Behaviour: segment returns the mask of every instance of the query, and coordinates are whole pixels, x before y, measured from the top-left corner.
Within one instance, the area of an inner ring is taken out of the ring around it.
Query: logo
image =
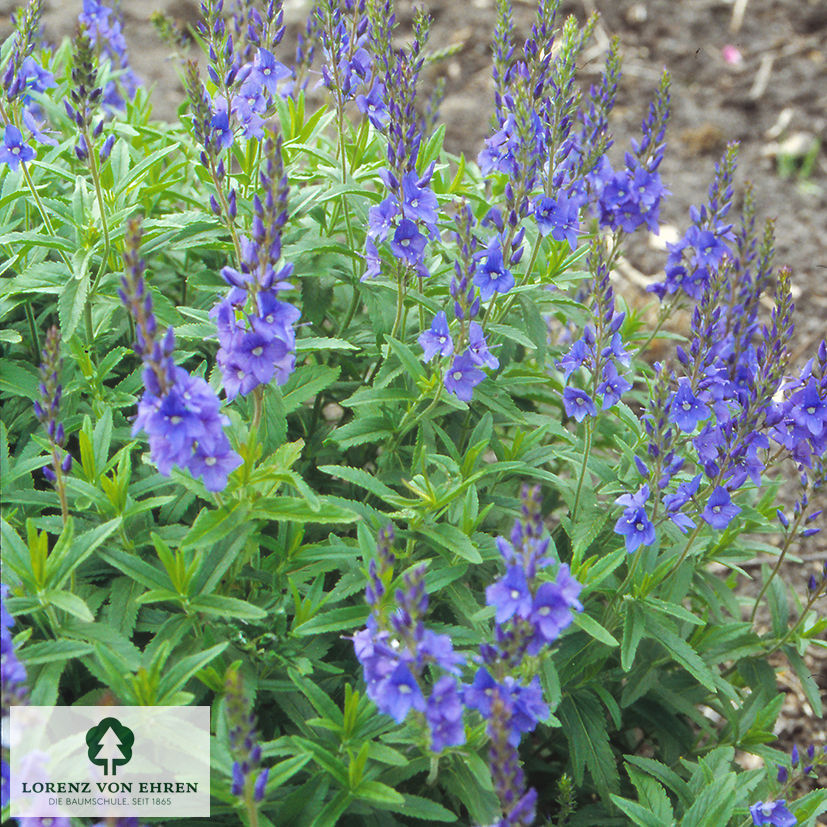
[[[121,723],[116,717],[106,717],[98,725],[89,729],[86,734],[87,753],[90,761],[94,764],[103,767],[105,775],[115,776],[117,772],[117,767],[127,764],[132,759],[132,747],[134,743],[134,734],[132,730]]]
[[[2,814],[17,818],[57,819],[61,823],[75,817],[142,819],[148,817],[168,824],[166,819],[208,817],[210,813],[210,706],[182,706],[147,707],[135,706],[54,706],[15,705],[10,708],[7,732],[4,719],[3,746],[9,748],[9,804]]]

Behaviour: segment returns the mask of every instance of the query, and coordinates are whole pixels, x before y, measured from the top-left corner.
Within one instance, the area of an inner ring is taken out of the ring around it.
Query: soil
[[[594,40],[583,56],[580,76],[587,82],[597,80],[610,37],[620,37],[624,69],[615,112],[613,157],[621,158],[630,138],[636,136],[664,66],[672,76],[672,116],[668,133],[669,147],[660,171],[672,194],[662,209],[661,236],[640,241],[628,249],[617,287],[631,303],[647,302],[646,285],[657,278],[665,260],[664,243],[679,236],[687,226],[689,205],[704,203],[714,165],[729,141],[739,141],[736,209],[747,178],[754,183],[759,220],[775,219],[777,263],[792,268],[798,322],[792,349],[795,363],[801,366],[827,331],[827,15],[826,0],[562,0],[558,20],[572,13],[582,21],[592,10],[601,13]],[[452,56],[428,68],[426,82],[432,85],[438,75],[446,79],[446,96],[441,108],[448,150],[475,158],[488,134],[491,107],[490,40],[495,18],[495,0],[431,0],[431,49],[456,48]],[[196,0],[121,0],[132,66],[152,89],[156,116],[174,120],[184,93],[167,50],[147,20],[159,8],[184,25],[195,23],[199,11]],[[827,742],[825,720],[816,720],[793,676],[782,669],[778,678],[789,696],[777,729],[781,749]],[[827,530],[801,546],[802,563],[786,564],[781,574],[804,595],[807,577],[827,561]],[[71,33],[82,0],[45,0],[45,34],[52,41]],[[281,58],[289,63],[296,32],[303,24],[310,6],[305,0],[284,0],[287,29]],[[537,0],[513,0],[516,42],[521,42],[534,18]],[[812,656],[810,665],[827,701],[827,658]],[[398,15],[403,28],[411,21],[411,0],[397,0]],[[0,0],[0,14],[6,17],[19,3]],[[744,594],[756,593],[752,581],[740,584]]]

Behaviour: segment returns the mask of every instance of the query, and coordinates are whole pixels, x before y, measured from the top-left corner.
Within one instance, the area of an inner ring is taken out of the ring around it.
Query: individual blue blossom
[[[395,196],[391,194],[378,204],[371,207],[368,214],[368,224],[370,235],[368,240],[379,241],[384,241],[393,227],[394,220],[399,213],[399,203]]]
[[[772,825],[772,827],[793,827],[798,823],[796,818],[786,806],[786,800],[769,801],[765,802],[760,801],[750,806],[749,810],[753,820],[753,825]]]
[[[724,530],[739,512],[742,509],[733,503],[729,493],[724,487],[718,486],[711,494],[701,515],[705,522],[714,528],[720,530]]]
[[[651,494],[648,485],[644,485],[635,495],[625,494],[615,499],[617,504],[625,506],[625,510],[615,525],[615,532],[625,537],[626,552],[631,553],[637,550],[641,545],[648,546],[654,543],[656,538],[655,527],[646,513],[645,504]]]
[[[291,70],[283,64],[276,60],[272,52],[264,48],[258,48],[250,77],[254,82],[265,89],[272,97],[278,93],[279,82],[292,76]]]
[[[384,101],[385,97],[384,86],[380,80],[376,79],[367,94],[362,93],[358,95],[355,100],[358,110],[367,116],[370,122],[376,130],[381,130],[386,127],[388,119],[388,113]]]
[[[514,287],[514,278],[510,270],[506,267],[503,257],[501,238],[497,235],[492,238],[484,252],[480,254],[481,262],[477,267],[474,274],[474,283],[479,288],[480,298],[484,301],[491,299],[495,293],[506,293]]]
[[[617,370],[616,364],[611,360],[604,365],[602,376],[603,380],[597,387],[597,392],[603,395],[602,410],[606,410],[612,407],[618,403],[624,393],[631,389],[632,385]]]
[[[2,144],[0,146],[0,162],[5,163],[14,171],[18,169],[21,163],[27,163],[36,157],[36,153],[24,140],[22,135],[17,127],[12,124],[7,124],[5,128]]]
[[[810,377],[805,387],[790,396],[790,413],[796,424],[802,428],[806,427],[810,434],[816,437],[821,435],[827,425],[827,401],[824,400],[819,392],[818,385],[814,377]]]
[[[573,418],[578,422],[582,422],[587,416],[597,416],[597,410],[591,396],[584,391],[573,387],[565,387],[563,394],[563,401],[565,410],[567,415]]]
[[[678,486],[675,492],[664,497],[663,502],[671,521],[684,533],[689,529],[694,528],[696,523],[681,510],[689,503],[697,492],[703,475],[699,473],[693,479]]]
[[[451,356],[454,348],[445,312],[441,310],[434,318],[430,328],[418,337],[418,341],[423,349],[423,361],[430,361],[436,356]]]
[[[673,397],[670,408],[670,417],[681,430],[688,433],[694,431],[698,424],[710,416],[710,408],[693,394],[691,385],[688,379],[681,379],[678,388]]]
[[[402,218],[393,235],[390,245],[392,251],[397,258],[409,265],[415,265],[420,262],[427,242],[426,238],[419,231],[417,224],[409,218]]]
[[[576,249],[580,223],[579,219],[580,205],[579,200],[562,191],[558,195],[556,199],[541,197],[535,203],[534,214],[541,236],[551,235],[557,241],[567,241],[572,250]]]
[[[431,748],[433,752],[440,752],[450,746],[458,746],[465,743],[465,731],[463,721],[464,706],[458,689],[456,679],[448,675],[444,675],[437,680],[429,697],[426,702],[425,717],[431,731]]]
[[[504,577],[486,588],[486,602],[496,609],[495,618],[496,622],[501,624],[515,616],[527,618],[531,611],[532,605],[532,597],[529,591],[525,573],[521,566],[513,565],[508,568]]]
[[[455,356],[450,367],[445,374],[444,383],[447,390],[461,400],[467,402],[471,402],[474,387],[485,379],[485,373],[478,368],[476,363],[469,351]]]
[[[403,208],[406,216],[423,222],[427,225],[435,225],[438,217],[437,212],[438,205],[436,197],[428,185],[433,169],[433,165],[424,176],[420,176],[414,171],[407,172],[402,178],[402,192],[404,197]]]
[[[582,611],[583,607],[578,598],[582,585],[571,576],[569,567],[564,563],[559,569],[555,580],[542,583],[537,590],[532,601],[530,620],[535,629],[535,635],[528,648],[528,654],[537,654],[543,646],[552,644],[573,621],[573,611]]]
[[[425,699],[416,679],[407,664],[400,662],[389,676],[382,682],[381,689],[382,703],[381,710],[392,717],[397,723],[401,723],[412,709],[422,712],[425,708]]]
[[[491,352],[488,347],[486,339],[482,326],[476,322],[470,322],[469,327],[469,339],[468,352],[477,365],[497,369],[499,366],[499,360]]]

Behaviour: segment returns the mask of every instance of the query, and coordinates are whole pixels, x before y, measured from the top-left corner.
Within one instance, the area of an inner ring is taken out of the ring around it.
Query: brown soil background
[[[662,238],[637,241],[629,250],[616,287],[633,303],[646,303],[645,285],[658,277],[665,259],[661,243],[686,229],[689,205],[704,203],[714,165],[729,140],[740,142],[736,208],[746,179],[754,183],[759,221],[772,217],[776,221],[777,264],[792,267],[797,316],[793,355],[796,365],[805,362],[827,330],[827,0],[562,0],[558,20],[572,13],[582,20],[595,9],[602,16],[592,46],[584,53],[580,77],[587,83],[597,80],[610,36],[619,35],[624,67],[614,117],[615,144],[610,155],[620,159],[630,137],[636,136],[664,66],[672,75],[672,112],[662,176],[671,193],[662,211]],[[426,70],[426,85],[441,75],[447,80],[441,118],[447,123],[446,148],[475,158],[487,134],[491,109],[490,40],[495,18],[495,0],[432,0],[427,5],[433,18],[430,48],[457,47],[454,55]],[[148,21],[152,11],[162,10],[184,26],[193,24],[199,14],[197,0],[122,0],[121,6],[132,66],[152,89],[155,116],[174,121],[184,93],[167,50]],[[778,678],[788,697],[777,731],[781,748],[827,742],[825,720],[816,720],[793,675],[783,668]],[[781,573],[803,595],[808,574],[819,570],[827,556],[827,530],[800,547],[802,563],[788,563]],[[46,0],[44,18],[46,37],[55,42],[72,31],[82,0]],[[297,29],[302,26],[311,5],[303,0],[284,0],[287,31],[278,58],[291,63]],[[513,0],[516,43],[522,40],[534,19],[536,0]],[[809,662],[827,703],[827,660],[822,649]],[[398,15],[403,30],[412,18],[410,0],[397,0]],[[725,47],[735,47],[742,58],[736,65],[724,60]],[[0,14],[5,19],[20,3],[0,0]],[[741,585],[746,595],[758,591],[748,580]],[[802,175],[802,160],[809,150],[809,171]],[[798,495],[793,484],[787,500],[792,503]]]

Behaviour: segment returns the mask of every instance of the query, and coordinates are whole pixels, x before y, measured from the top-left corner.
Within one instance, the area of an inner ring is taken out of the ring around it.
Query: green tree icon
[[[114,717],[107,717],[98,724],[87,731],[86,738],[89,759],[92,763],[103,767],[105,775],[116,776],[116,769],[118,765],[124,765],[132,759],[132,748],[134,741],[134,732]]]

